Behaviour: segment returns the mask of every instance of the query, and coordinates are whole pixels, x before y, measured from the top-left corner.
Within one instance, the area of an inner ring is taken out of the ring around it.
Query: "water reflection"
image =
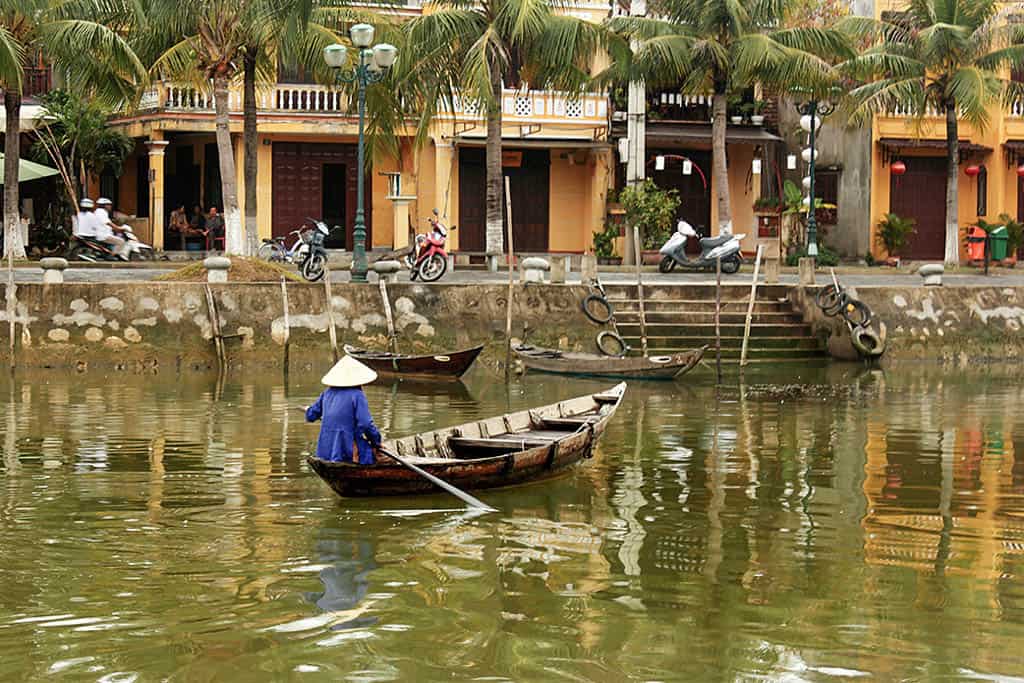
[[[454,500],[442,495],[410,499],[339,501],[303,462],[316,433],[295,409],[319,393],[316,373],[293,373],[286,388],[278,377],[168,378],[21,377],[0,384],[4,405],[0,484],[0,649],[0,678],[21,680],[59,673],[77,678],[278,679],[300,673],[323,679],[395,680],[456,678],[625,680],[825,678],[870,675],[885,679],[1024,675],[1015,647],[1024,633],[1024,460],[1024,422],[1017,409],[1024,392],[1012,367],[955,374],[925,367],[886,373],[839,368],[751,372],[742,385],[716,388],[696,374],[685,384],[634,385],[591,461],[550,482],[482,494],[501,513],[481,517],[456,512]],[[398,436],[601,389],[606,383],[530,377],[508,389],[484,374],[464,384],[375,384],[366,390],[378,424]]]

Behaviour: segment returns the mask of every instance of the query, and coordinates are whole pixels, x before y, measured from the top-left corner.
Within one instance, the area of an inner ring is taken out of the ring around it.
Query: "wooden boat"
[[[506,486],[548,477],[588,457],[620,404],[626,388],[623,383],[605,391],[541,407],[384,442],[383,447],[401,456],[430,473],[461,489],[476,489]],[[346,462],[329,462],[312,457],[306,458],[310,466],[339,496],[347,497],[420,494],[438,491],[429,481],[382,454],[374,465],[364,466]]]
[[[483,345],[459,351],[429,355],[412,355],[370,350],[344,345],[345,352],[367,365],[380,374],[438,378],[458,378],[466,372],[482,351]]]
[[[679,354],[649,357],[630,357],[620,358],[593,354],[569,352],[523,345],[513,348],[516,354],[527,369],[547,373],[602,377],[663,380],[668,380],[685,373],[692,369],[702,358],[707,348],[706,346]]]

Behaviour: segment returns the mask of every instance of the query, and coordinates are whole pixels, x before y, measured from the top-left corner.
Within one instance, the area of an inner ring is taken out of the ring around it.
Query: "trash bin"
[[[969,261],[984,261],[985,255],[984,256],[986,232],[977,226],[972,226],[968,229],[967,238],[967,248]]]
[[[990,242],[990,259],[993,261],[1001,261],[1007,257],[1008,236],[1007,231],[1005,226],[1001,226],[991,232],[989,236]]]

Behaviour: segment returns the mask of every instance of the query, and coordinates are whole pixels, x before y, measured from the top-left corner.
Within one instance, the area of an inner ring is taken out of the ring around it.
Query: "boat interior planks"
[[[591,455],[594,446],[620,405],[626,386],[624,382],[605,391],[530,409],[386,441],[384,447],[458,488],[469,489],[512,485],[550,476]],[[311,468],[341,496],[397,495],[432,492],[437,490],[432,484],[394,461],[381,455],[375,465],[362,466],[346,462],[329,462],[308,457]]]

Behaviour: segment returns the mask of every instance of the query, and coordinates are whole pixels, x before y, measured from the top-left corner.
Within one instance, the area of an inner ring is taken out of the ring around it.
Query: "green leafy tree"
[[[824,91],[834,80],[835,74],[830,62],[850,56],[846,37],[832,29],[805,25],[789,27],[788,14],[805,6],[806,2],[790,0],[755,0],[749,3],[730,0],[659,0],[651,6],[651,17],[616,17],[607,22],[611,31],[633,45],[631,51],[618,47],[616,63],[602,76],[602,80],[642,80],[650,87],[669,87],[693,94],[712,93],[712,129],[713,175],[720,232],[731,231],[732,217],[726,155],[726,124],[729,98],[757,84],[788,88],[798,85],[814,91]]]
[[[503,251],[501,136],[503,79],[516,59],[522,63],[521,76],[534,89],[553,87],[578,92],[588,80],[591,61],[601,43],[599,26],[558,12],[560,8],[549,0],[436,0],[424,13],[409,23],[409,72],[423,83],[422,92],[441,94],[450,102],[456,92],[463,100],[478,102],[486,118],[486,253],[496,255]],[[432,116],[437,105],[428,102],[427,116]]]
[[[29,63],[41,54],[68,75],[70,88],[111,101],[131,96],[146,77],[146,70],[119,32],[131,16],[131,9],[119,0],[4,0],[0,5],[0,88],[3,92],[6,121],[4,154],[4,254],[14,258],[23,258],[25,254],[18,227],[20,200],[17,178],[20,160],[20,121],[26,69]]]
[[[887,21],[851,16],[840,22],[840,28],[856,39],[872,40],[871,47],[843,65],[844,72],[864,83],[850,92],[856,103],[852,120],[865,120],[873,113],[890,112],[897,108],[905,109],[920,122],[931,113],[937,112],[945,118],[947,164],[945,262],[951,265],[959,264],[958,185],[959,146],[958,125],[961,118],[982,129],[990,122],[990,107],[1003,100],[1022,96],[1021,87],[1007,79],[1011,67],[1024,65],[1024,29],[1018,24],[1006,22],[1010,8],[1003,11],[995,0],[912,0],[904,11]]]

